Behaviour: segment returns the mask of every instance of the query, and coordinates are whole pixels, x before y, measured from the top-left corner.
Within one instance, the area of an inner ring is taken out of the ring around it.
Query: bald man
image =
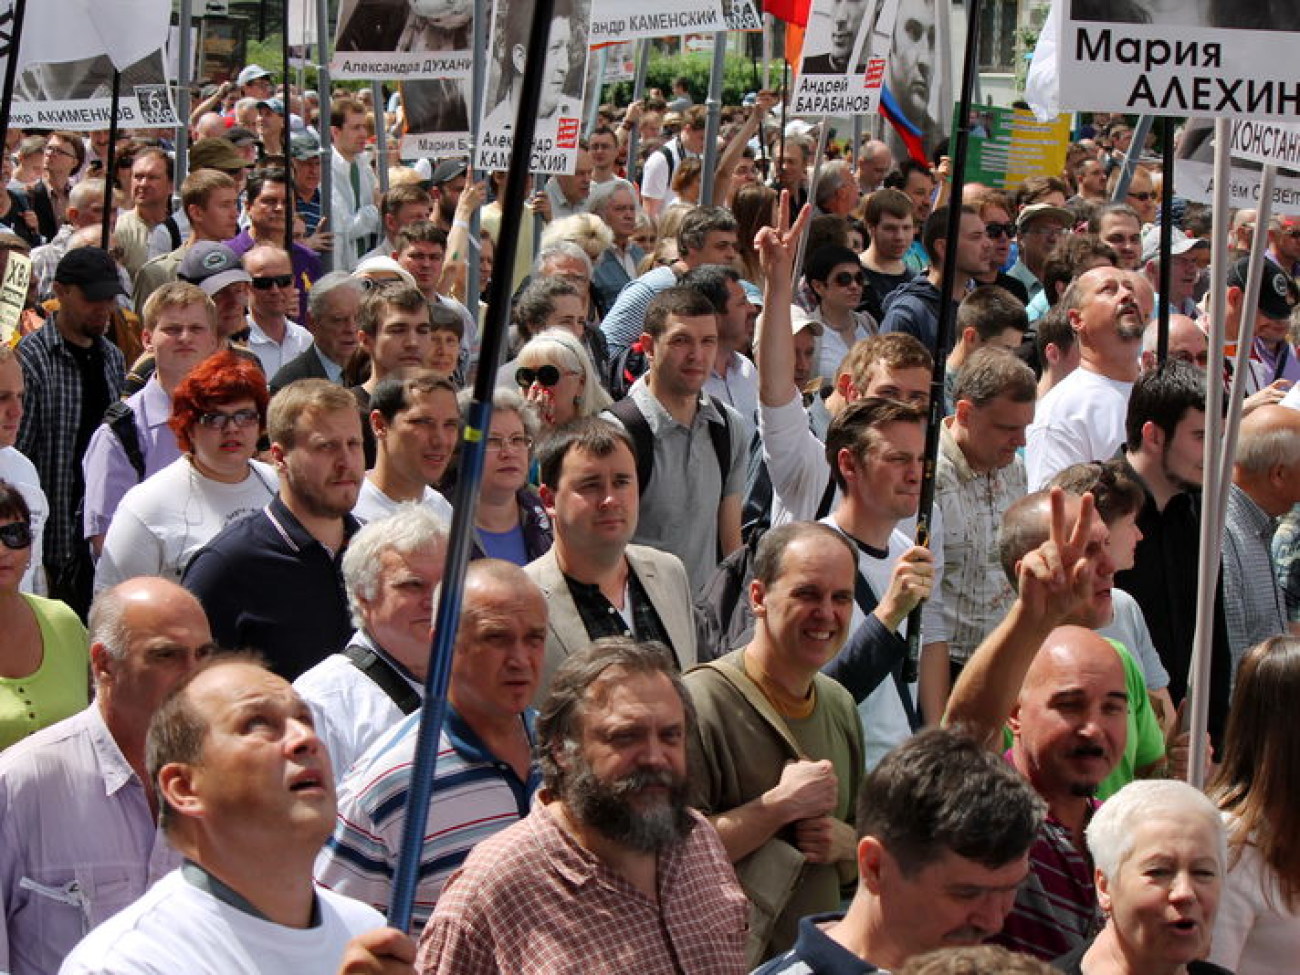
[[[1100,919],[1082,832],[1096,805],[1095,793],[1129,757],[1132,729],[1146,741],[1148,725],[1140,712],[1142,705],[1153,723],[1140,672],[1127,652],[1091,631],[1111,619],[1110,591],[1115,567],[1106,550],[1107,531],[1094,511],[1091,495],[1073,499],[1058,488],[1022,499],[1006,513],[1000,547],[1005,567],[1015,574],[1019,594],[1008,615],[974,654],[954,688],[945,722],[964,725],[996,746],[1004,723],[1012,736],[1008,757],[1048,805],[1048,817],[1030,853],[1031,872],[996,942],[1049,961],[1088,941]],[[1151,755],[1137,753],[1130,760],[1148,765]]]
[[[1273,568],[1271,541],[1279,518],[1288,514],[1300,499],[1300,411],[1281,405],[1263,405],[1242,419],[1226,511],[1222,557],[1223,591],[1233,597],[1222,600],[1234,675],[1248,648],[1270,637],[1288,633],[1288,614],[1283,592]],[[1290,554],[1279,568],[1289,585],[1297,560]]]
[[[1169,318],[1168,355],[1173,358],[1179,358],[1205,369],[1208,361],[1208,339],[1194,319],[1182,314],[1171,314]],[[1142,372],[1150,372],[1158,366],[1159,322],[1153,319],[1144,329],[1142,342],[1141,365]]]
[[[133,901],[181,860],[156,831],[157,801],[145,768],[145,737],[150,720],[164,697],[213,648],[208,622],[198,601],[180,586],[157,577],[137,577],[99,594],[89,613],[89,632],[95,699],[87,709],[20,742],[0,755],[0,895],[5,923],[0,940],[0,970],[19,975],[54,972],[84,933]]]

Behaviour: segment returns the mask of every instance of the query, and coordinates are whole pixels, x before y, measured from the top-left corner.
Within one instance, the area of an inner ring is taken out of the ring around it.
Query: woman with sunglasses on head
[[[129,490],[123,498],[108,529],[96,571],[96,591],[138,575],[158,575],[178,582],[191,557],[228,523],[265,506],[278,491],[278,479],[272,467],[252,459],[265,424],[268,395],[266,380],[258,366],[232,351],[223,351],[202,362],[173,390],[171,425],[184,456]]]
[[[824,327],[819,343],[815,373],[828,380],[836,375],[840,364],[854,344],[879,332],[879,325],[869,313],[856,310],[862,301],[866,275],[857,254],[849,248],[833,244],[828,244],[815,249],[804,262],[804,275],[817,301],[817,308],[808,316]]]
[[[472,558],[497,558],[523,566],[545,554],[552,545],[551,525],[539,496],[528,484],[535,440],[540,427],[535,412],[519,393],[504,386],[494,389],[492,418],[486,440],[487,447],[474,522]],[[462,414],[467,415],[472,396],[468,390],[460,394]]]
[[[537,411],[543,428],[547,430],[562,426],[578,418],[597,415],[612,404],[612,399],[601,385],[584,347],[573,334],[562,328],[553,328],[545,331],[528,341],[520,351],[516,360],[515,381],[524,397]]]
[[[0,751],[30,734],[83,709],[88,703],[88,659],[86,630],[71,608],[62,602],[20,592],[20,585],[30,561],[33,538],[30,509],[17,487],[0,480],[0,630],[5,636],[0,642]]]

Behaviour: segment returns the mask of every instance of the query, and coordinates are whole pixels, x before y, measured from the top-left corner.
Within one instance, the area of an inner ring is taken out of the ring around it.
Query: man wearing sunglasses
[[[1007,265],[1012,245],[1016,235],[1016,226],[1011,218],[1012,204],[1005,194],[989,189],[970,201],[978,210],[991,244],[993,256],[989,270],[972,276],[976,285],[996,285],[1008,291],[1023,305],[1028,305],[1030,299],[1025,285],[1019,280],[1010,276],[1002,269]]]
[[[258,245],[244,255],[243,263],[251,278],[251,305],[249,317],[249,347],[257,356],[266,376],[273,377],[287,363],[294,360],[311,347],[313,340],[310,332],[290,319],[289,314],[298,308],[298,297],[292,265],[288,254],[280,246]]]
[[[284,248],[286,222],[293,214],[285,170],[276,168],[255,171],[248,180],[245,212],[249,226],[226,243],[237,256],[243,256],[256,246],[267,245],[277,248]],[[305,322],[307,311],[307,293],[311,285],[323,275],[323,266],[320,258],[313,249],[294,241],[291,254],[293,278],[298,287],[297,299],[288,313],[296,322]]]
[[[1287,274],[1294,279],[1300,272],[1300,219],[1289,215],[1276,215],[1271,218],[1268,234],[1269,246],[1266,256],[1283,270]]]

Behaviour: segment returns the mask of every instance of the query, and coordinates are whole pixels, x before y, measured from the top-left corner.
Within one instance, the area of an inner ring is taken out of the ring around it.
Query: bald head
[[[1242,419],[1233,475],[1233,481],[1272,517],[1279,517],[1287,512],[1296,501],[1300,501],[1300,412],[1285,406],[1269,405],[1254,410]]]
[[[1026,673],[1010,723],[1015,736],[1012,761],[1050,805],[1091,796],[1120,760],[1127,740],[1129,704],[1125,671],[1117,649],[1093,632],[1080,626],[1061,626],[1048,635]]]
[[[96,688],[96,699],[110,732],[128,760],[137,764],[143,760],[144,738],[150,719],[165,697],[215,648],[207,618],[197,598],[177,584],[158,577],[135,577],[101,593],[92,606],[89,618],[91,665]]]
[[[1206,336],[1194,319],[1182,314],[1171,314],[1169,318],[1168,355],[1172,358],[1179,358],[1205,369],[1207,360],[1208,342]],[[1144,329],[1142,345],[1142,371],[1151,372],[1158,364],[1159,320],[1152,320]]]

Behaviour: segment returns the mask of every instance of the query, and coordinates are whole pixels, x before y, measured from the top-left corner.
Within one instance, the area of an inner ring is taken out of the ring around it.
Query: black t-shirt
[[[878,323],[882,321],[884,316],[883,304],[885,299],[890,293],[916,276],[916,272],[905,268],[901,274],[890,274],[867,268],[864,264],[863,269],[866,276],[867,286],[863,289],[862,298],[857,310],[869,313]]]
[[[1081,965],[1083,957],[1093,942],[1089,941],[1083,945],[1053,961],[1051,967],[1068,975],[1083,975]],[[1186,967],[1187,975],[1234,975],[1229,970],[1210,962],[1202,960],[1195,960],[1187,963]]]
[[[72,356],[77,365],[81,380],[81,414],[78,421],[74,450],[77,458],[83,457],[91,437],[100,424],[111,401],[111,396],[105,371],[105,358],[103,349],[99,342],[94,342],[86,348],[65,341],[64,346]],[[80,473],[80,462],[75,466]]]

